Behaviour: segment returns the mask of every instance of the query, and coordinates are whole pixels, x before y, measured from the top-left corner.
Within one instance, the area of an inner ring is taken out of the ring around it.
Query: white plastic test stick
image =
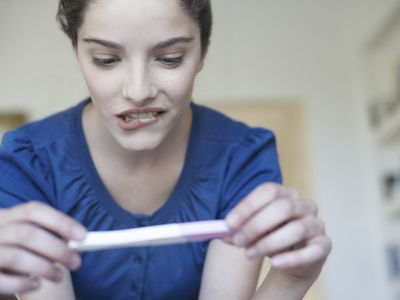
[[[88,232],[83,241],[69,241],[69,248],[79,251],[90,251],[124,247],[134,247],[181,243],[196,241],[200,241],[223,237],[231,234],[231,230],[223,220],[212,220],[210,221],[203,221],[180,223],[152,226],[130,229],[110,231],[106,231]]]

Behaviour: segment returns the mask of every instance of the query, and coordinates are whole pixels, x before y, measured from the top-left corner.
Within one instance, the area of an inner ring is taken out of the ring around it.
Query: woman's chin
[[[126,142],[122,144],[120,144],[126,151],[131,152],[151,151],[156,149],[160,144],[160,141],[158,140],[153,139],[151,140],[144,140],[132,142]]]

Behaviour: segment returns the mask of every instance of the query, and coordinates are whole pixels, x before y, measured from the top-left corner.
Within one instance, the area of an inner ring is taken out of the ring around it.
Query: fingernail
[[[63,274],[61,270],[59,269],[55,269],[53,279],[58,282],[62,280],[63,278]]]
[[[240,216],[236,213],[231,213],[227,216],[226,221],[226,222],[230,227],[237,228],[240,224]]]
[[[230,243],[231,245],[232,241],[232,237],[229,236],[227,237],[222,238],[223,241],[227,243]]]
[[[241,246],[245,245],[246,241],[246,237],[243,233],[239,232],[240,233],[236,233],[233,237],[233,243],[238,246]]]
[[[254,258],[258,256],[258,251],[256,247],[253,247],[246,250],[246,256],[249,258]]]
[[[32,289],[36,289],[40,287],[40,280],[38,278],[34,278],[33,279],[32,278],[30,282],[30,286]]]
[[[87,231],[86,230],[84,227],[80,226],[74,226],[72,230],[72,234],[74,239],[78,240],[82,240],[85,236]]]
[[[272,258],[271,262],[272,266],[279,268],[280,267],[284,267],[286,264],[286,260],[281,257],[275,257],[277,258]]]
[[[80,266],[81,260],[80,256],[78,254],[74,254],[70,259],[69,263],[69,267],[71,270],[75,270],[76,269]]]

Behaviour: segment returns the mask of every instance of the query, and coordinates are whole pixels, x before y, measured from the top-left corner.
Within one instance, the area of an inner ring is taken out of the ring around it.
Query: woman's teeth
[[[123,117],[125,122],[129,122],[136,119],[142,120],[140,119],[151,119],[156,117],[157,113],[158,112],[150,112],[146,113],[135,113],[127,115]]]

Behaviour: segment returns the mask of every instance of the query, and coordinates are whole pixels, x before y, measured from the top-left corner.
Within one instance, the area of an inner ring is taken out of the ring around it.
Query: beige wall
[[[214,103],[212,100],[209,105],[231,117],[253,126],[271,129],[276,135],[279,158],[284,185],[296,188],[305,199],[312,199],[312,180],[310,172],[310,166],[309,139],[305,126],[305,119],[303,106],[301,103],[288,101],[261,101],[253,103],[246,103],[243,101],[232,103]],[[303,300],[320,300],[324,299],[321,283],[316,281]],[[259,286],[263,281],[270,268],[270,260],[266,258],[261,269],[261,273],[259,279]]]
[[[362,62],[360,52],[364,41],[386,13],[398,0],[339,0],[335,1],[305,0],[214,0],[215,20],[215,31],[207,63],[198,81],[194,96],[200,102],[215,99],[220,102],[242,99],[246,101],[257,101],[261,99],[296,99],[304,105],[307,122],[306,126],[310,139],[312,173],[314,186],[313,194],[321,205],[321,212],[334,243],[334,250],[329,260],[323,279],[327,300],[386,299],[382,257],[380,252],[379,221],[376,216],[376,187],[370,176],[371,166],[363,103],[365,93]],[[70,105],[87,94],[68,41],[57,28],[54,19],[57,0],[0,0],[0,56],[2,60],[0,70],[0,110],[18,106],[36,118]]]

